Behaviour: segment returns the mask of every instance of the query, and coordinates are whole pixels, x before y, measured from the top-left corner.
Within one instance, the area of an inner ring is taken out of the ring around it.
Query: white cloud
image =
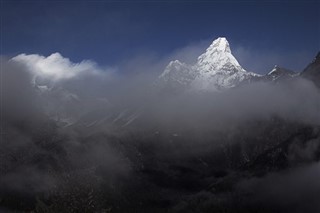
[[[25,54],[21,54],[11,59],[14,61],[20,63],[25,66],[30,73],[35,77],[40,77],[44,78],[49,79],[53,81],[65,80],[75,78],[79,76],[86,75],[99,75],[106,74],[106,71],[99,68],[93,61],[85,60],[79,63],[75,63],[71,62],[68,58],[64,58],[60,53],[54,53],[47,57],[36,54],[31,54],[29,55]]]

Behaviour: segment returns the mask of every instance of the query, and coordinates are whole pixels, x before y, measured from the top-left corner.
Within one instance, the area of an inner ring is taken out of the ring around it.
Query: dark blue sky
[[[54,52],[58,52],[76,62],[86,59],[91,59],[102,65],[115,65],[136,56],[151,53],[160,58],[164,58],[176,50],[191,45],[202,44],[203,48],[218,36],[225,36],[229,40],[232,50],[245,69],[262,73],[270,70],[275,63],[299,71],[313,58],[320,49],[320,1],[159,1],[65,1],[11,1],[2,1],[1,10],[2,24],[1,28],[2,46],[2,54],[12,56],[22,53],[33,53],[48,55]]]

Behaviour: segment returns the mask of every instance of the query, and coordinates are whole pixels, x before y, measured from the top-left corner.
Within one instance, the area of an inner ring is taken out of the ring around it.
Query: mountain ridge
[[[266,81],[277,82],[298,77],[306,78],[315,82],[316,85],[320,86],[320,51],[311,63],[301,72],[297,72],[275,65],[275,67],[265,75],[261,75],[253,72],[249,72],[244,69],[233,55],[228,40],[224,37],[217,37],[201,55],[197,57],[197,61],[193,64],[189,65],[178,60],[174,60],[170,62],[162,73],[158,78],[158,81],[167,88],[181,89],[189,89],[197,91],[219,91],[224,89],[233,88],[243,84],[258,81]]]
[[[229,43],[225,37],[219,37],[213,41],[207,49],[197,59],[196,63],[191,65],[186,64],[177,60],[171,61],[167,66],[164,71],[158,78],[167,84],[171,84],[175,82],[184,87],[189,87],[196,90],[213,91],[219,90],[225,88],[230,88],[234,87],[241,82],[250,78],[259,76],[259,74],[246,71],[232,54]]]

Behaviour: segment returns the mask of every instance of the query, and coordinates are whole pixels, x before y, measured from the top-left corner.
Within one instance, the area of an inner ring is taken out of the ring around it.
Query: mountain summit
[[[206,49],[205,53],[204,53],[198,57],[197,66],[202,70],[216,70],[237,71],[235,70],[241,71],[245,71],[239,64],[238,62],[232,54],[230,48],[229,42],[224,37],[220,37],[212,42],[212,44]]]
[[[282,80],[289,79],[298,74],[293,71],[285,68],[280,67],[277,65],[275,65],[273,69],[269,72],[266,74],[265,78],[272,81],[277,81]]]
[[[198,90],[203,90],[207,91],[218,90],[225,88],[231,88],[246,80],[259,75],[248,72],[244,69],[241,66],[232,54],[229,43],[225,37],[219,37],[208,47],[204,53],[199,56],[196,63],[192,65],[188,65],[177,60],[170,62],[163,73],[159,77],[164,83],[171,87],[187,87]]]

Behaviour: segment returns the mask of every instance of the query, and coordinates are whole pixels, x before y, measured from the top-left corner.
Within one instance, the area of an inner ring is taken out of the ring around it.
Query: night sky
[[[217,37],[224,36],[229,40],[233,53],[245,69],[260,73],[266,73],[276,64],[298,71],[304,68],[313,58],[320,49],[320,1],[158,1],[11,1],[1,1],[1,36],[2,42],[1,55],[12,57],[21,53],[47,55],[58,52],[76,62],[88,59],[95,61],[100,65],[115,66],[139,55],[153,55],[160,60],[170,56],[174,52],[190,46],[197,46],[203,50]]]

